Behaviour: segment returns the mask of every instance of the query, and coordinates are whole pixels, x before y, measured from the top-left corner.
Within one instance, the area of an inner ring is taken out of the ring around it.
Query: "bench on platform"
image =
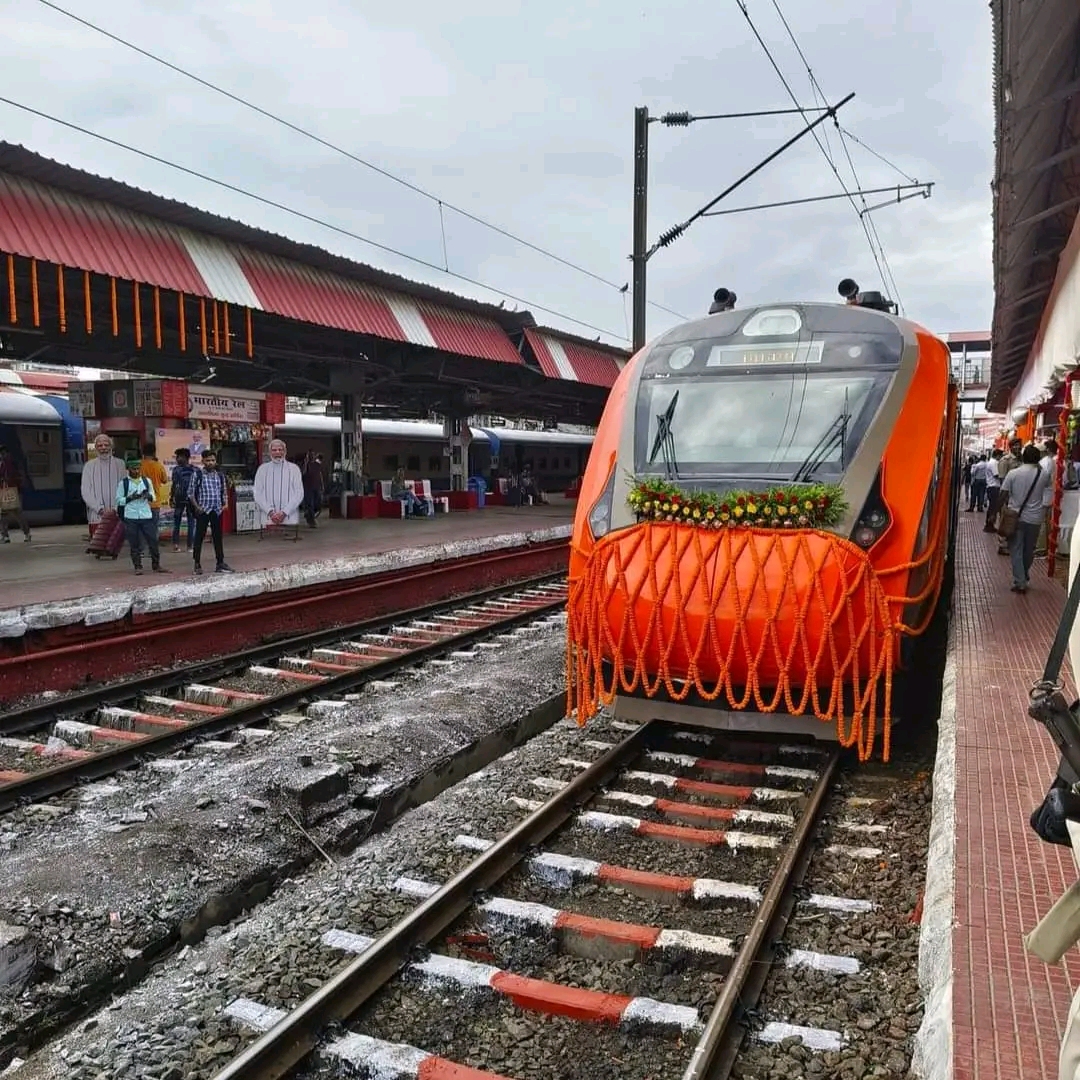
[[[445,496],[433,497],[429,479],[415,481],[406,479],[406,487],[419,499],[427,503],[431,514],[449,511],[449,501]],[[400,500],[391,497],[391,481],[379,481],[379,500],[378,517],[401,518],[405,517],[405,504]]]

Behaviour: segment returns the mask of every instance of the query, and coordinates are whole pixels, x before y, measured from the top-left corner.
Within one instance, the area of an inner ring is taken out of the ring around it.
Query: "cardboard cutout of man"
[[[124,463],[113,455],[113,444],[109,435],[99,434],[93,443],[97,456],[84,463],[81,481],[81,495],[86,507],[87,519],[91,529],[100,521],[104,509],[115,509],[115,498],[118,485],[126,474]]]
[[[275,439],[269,444],[270,460],[260,465],[256,473],[254,488],[254,500],[259,513],[260,525],[297,525],[299,521],[299,509],[304,497],[303,479],[300,468],[286,459],[286,444],[281,439]]]

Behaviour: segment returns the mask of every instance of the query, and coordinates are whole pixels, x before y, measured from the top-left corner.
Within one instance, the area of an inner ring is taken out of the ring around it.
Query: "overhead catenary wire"
[[[273,112],[71,11],[50,0],[37,0],[44,6],[71,19],[88,29],[256,113],[325,148],[330,150],[439,205],[441,224],[443,208],[608,287],[621,291],[623,286],[581,265],[446,200],[420,186],[292,121]],[[687,316],[651,300],[651,306],[684,320]],[[445,225],[442,225],[444,250],[445,246]]]
[[[265,205],[436,272],[481,288],[510,300],[621,341],[627,340],[623,334],[601,327],[512,293],[488,283],[442,267],[437,264],[371,239],[346,228],[223,180],[45,112],[5,96],[0,96],[1,103],[46,120],[198,179],[215,185]]]
[[[903,307],[897,283],[891,269],[886,252],[864,196],[860,196],[863,208],[859,216],[868,238],[872,235],[878,249],[888,282],[882,277],[884,285],[894,296],[901,311]],[[779,0],[772,0],[773,6],[805,68],[811,84],[815,91],[815,100],[818,93],[824,96],[824,91],[821,87],[808,60],[779,4]],[[845,131],[837,120],[836,125],[840,143],[852,175],[856,189],[862,188],[861,182],[845,138]]]
[[[816,132],[812,132],[815,141],[858,217],[884,288],[889,288],[886,272],[865,216],[859,213],[859,207],[849,190],[830,152],[822,142]],[[798,108],[802,107],[797,96],[758,29],[748,10],[746,0],[734,0],[746,20],[753,34],[792,102]],[[811,73],[812,83],[817,83]]]

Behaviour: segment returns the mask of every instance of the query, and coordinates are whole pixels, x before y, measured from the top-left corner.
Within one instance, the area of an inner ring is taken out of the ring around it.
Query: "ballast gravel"
[[[512,797],[543,798],[530,784],[537,775],[557,775],[558,757],[595,760],[603,751],[585,746],[588,740],[620,741],[626,735],[601,717],[582,731],[564,722],[417,809],[331,866],[320,865],[283,885],[260,907],[159,966],[144,982],[30,1061],[15,1080],[139,1080],[204,1080],[255,1035],[238,1029],[221,1011],[239,996],[287,1010],[353,959],[321,944],[322,933],[335,928],[374,936],[386,930],[417,903],[392,888],[399,875],[442,883],[476,856],[451,844],[458,833],[493,840],[529,814]],[[890,766],[888,783],[860,784],[855,774],[829,804],[833,843],[878,844],[889,857],[857,868],[819,853],[806,880],[812,892],[863,896],[879,906],[871,914],[843,915],[798,908],[788,938],[802,947],[857,955],[864,965],[861,975],[840,977],[799,969],[775,969],[760,1008],[768,1018],[841,1030],[849,1043],[839,1051],[813,1052],[790,1039],[777,1046],[752,1045],[736,1068],[742,1080],[816,1077],[901,1079],[921,1012],[916,977],[917,925],[910,921],[922,878],[929,804],[925,758],[914,754]],[[695,1036],[669,1037],[606,1029],[523,1011],[486,994],[458,1009],[444,1008],[449,990],[432,995],[403,976],[376,997],[348,1028],[405,1043],[522,1080],[573,1080],[605,1076],[642,1080],[681,1076]],[[682,970],[640,961],[597,962],[534,950],[511,941],[493,962],[519,962],[531,973],[584,986],[696,1005],[704,1018],[718,982],[712,973],[700,972],[697,991]],[[500,884],[497,891],[566,908],[616,918],[718,934],[740,924],[739,906],[729,903],[710,910],[674,900],[670,905],[587,884],[566,892],[533,892],[524,869]],[[595,850],[600,861],[671,873],[677,852],[696,860],[689,874],[765,883],[776,854],[743,849],[724,873],[717,849],[695,849],[624,834],[618,858],[608,844]],[[890,826],[887,842],[848,838],[836,831],[835,822],[853,819],[845,798],[869,793],[886,800],[856,815]],[[303,1076],[340,1076],[338,1065],[323,1060],[310,1066]],[[542,847],[560,851],[567,830]],[[574,854],[585,830],[574,828]]]
[[[896,730],[898,745],[890,765],[845,768],[842,783],[827,802],[825,842],[881,848],[882,854],[874,859],[851,859],[825,853],[820,842],[808,869],[805,885],[809,891],[867,899],[876,906],[871,913],[840,915],[798,905],[784,939],[787,946],[856,958],[861,966],[857,975],[836,975],[800,968],[773,967],[757,1010],[764,1019],[839,1031],[846,1044],[839,1050],[813,1051],[791,1036],[778,1045],[752,1044],[745,1048],[732,1075],[749,1080],[905,1080],[910,1066],[914,1036],[922,1020],[923,1004],[918,983],[919,902],[925,877],[936,735],[932,719]],[[840,822],[885,825],[886,833],[860,834],[838,828]],[[875,799],[873,805],[850,807],[847,799]]]
[[[262,900],[270,889],[322,859],[300,828],[326,836],[285,789],[321,771],[339,773],[347,790],[330,808],[345,811],[349,801],[364,796],[377,806],[381,792],[421,775],[483,735],[510,727],[563,687],[565,625],[557,616],[529,625],[518,635],[468,659],[402,673],[394,686],[368,690],[333,708],[312,707],[299,727],[256,737],[238,732],[236,745],[188,751],[8,814],[0,822],[0,922],[29,929],[37,941],[38,967],[29,984],[0,993],[0,1070],[14,1052],[23,1058],[36,1032],[47,1033],[85,998],[101,997],[139,978],[160,949],[201,938],[203,931]]]

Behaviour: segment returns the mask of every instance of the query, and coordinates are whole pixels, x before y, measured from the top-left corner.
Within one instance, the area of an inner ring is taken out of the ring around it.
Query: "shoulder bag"
[[[998,520],[997,532],[1000,537],[1007,539],[1011,538],[1016,532],[1021,514],[1041,475],[1041,471],[1036,471],[1036,474],[1018,510],[1013,510],[1007,506],[1001,509]]]

